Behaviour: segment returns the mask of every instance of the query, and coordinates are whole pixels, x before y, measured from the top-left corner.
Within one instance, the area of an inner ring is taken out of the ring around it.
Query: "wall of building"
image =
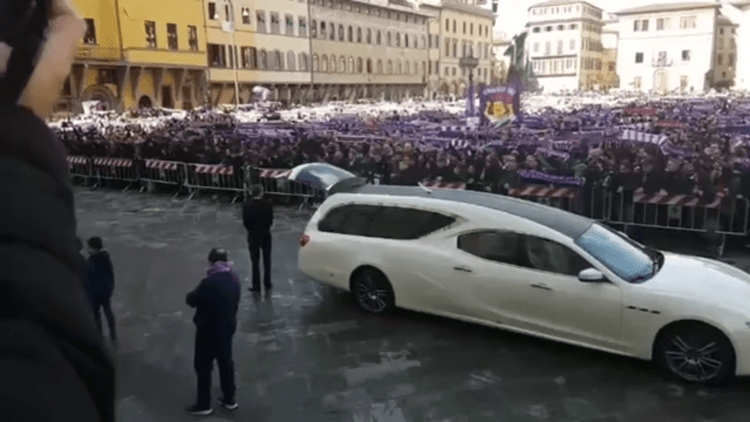
[[[468,72],[460,68],[459,63],[460,59],[463,55],[465,44],[467,56],[473,51],[473,56],[479,58],[479,65],[474,71],[474,84],[486,84],[490,83],[492,60],[491,48],[492,44],[493,20],[491,14],[475,14],[444,6],[441,10],[440,18],[441,40],[440,80],[441,92],[445,95],[451,95],[462,96],[468,85]]]
[[[601,10],[585,2],[571,2],[550,6],[543,3],[529,9],[528,20],[529,33],[526,42],[527,57],[542,89],[546,92],[553,92],[564,90],[592,89],[601,87],[600,74],[602,67],[601,57],[602,51],[601,37],[603,24]]]
[[[750,44],[750,7],[746,4],[739,7],[726,3],[721,6],[721,13],[731,20],[736,26],[737,24],[735,37],[737,46],[746,46]],[[737,53],[735,71],[735,89],[750,89],[750,50],[738,48]]]
[[[738,51],[737,47],[736,32],[736,25],[728,23],[721,23],[721,20],[717,27],[715,50],[716,52],[716,60],[714,80],[717,85],[724,87],[728,87],[734,85]]]
[[[684,85],[685,91],[702,91],[705,86],[705,74],[713,67],[714,55],[716,8],[643,13],[635,15],[621,16],[619,32],[618,71],[621,81],[621,88],[627,90],[638,90],[636,78],[640,78],[640,90],[649,91],[659,87],[654,81],[666,81],[665,89],[669,91],[680,90]],[[634,31],[636,20],[649,22],[647,31]],[[681,28],[682,18],[688,19],[695,18],[695,28]],[[665,24],[664,29],[657,30],[657,19],[670,19],[668,28]],[[666,61],[660,63],[658,55],[666,53]],[[642,63],[636,63],[636,53],[642,54]]]

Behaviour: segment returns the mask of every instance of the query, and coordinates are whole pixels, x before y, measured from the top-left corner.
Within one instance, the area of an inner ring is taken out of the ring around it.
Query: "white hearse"
[[[368,185],[348,172],[326,164],[307,164],[293,169],[291,178],[326,190],[329,195],[313,215],[300,239],[299,270],[320,282],[351,292],[356,304],[368,313],[383,314],[397,307],[473,322],[618,354],[656,361],[667,373],[686,381],[718,384],[728,380],[734,375],[750,375],[750,274],[718,261],[663,252],[646,247],[598,222],[559,209],[504,196],[468,191],[431,190],[418,186]]]

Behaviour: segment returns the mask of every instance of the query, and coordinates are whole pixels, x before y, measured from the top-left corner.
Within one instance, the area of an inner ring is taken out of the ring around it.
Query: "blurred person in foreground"
[[[213,413],[210,400],[212,373],[214,359],[218,362],[220,379],[223,396],[218,402],[230,411],[239,407],[235,400],[234,367],[232,357],[232,341],[237,325],[236,317],[240,298],[240,282],[228,259],[228,254],[224,249],[214,248],[209,252],[207,274],[196,289],[187,295],[186,302],[190,307],[196,308],[194,319],[196,330],[194,365],[198,379],[197,403],[186,410],[193,415],[207,416]]]
[[[4,275],[0,283],[2,303],[0,326],[0,371],[3,375],[0,385],[0,418],[4,421],[103,421],[114,422],[114,370],[112,360],[97,329],[81,282],[73,194],[68,183],[65,148],[43,121],[50,115],[67,77],[77,50],[77,44],[84,34],[85,24],[69,0],[51,0],[47,42],[43,47],[36,67],[17,104],[0,105],[0,186],[5,200],[0,210],[0,266]]]

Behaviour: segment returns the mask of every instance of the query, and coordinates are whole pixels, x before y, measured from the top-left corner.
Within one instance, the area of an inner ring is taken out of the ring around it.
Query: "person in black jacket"
[[[47,41],[39,56],[38,63],[18,102],[0,104],[0,188],[3,192],[3,204],[0,211],[0,267],[3,273],[0,298],[2,313],[0,317],[0,413],[4,422],[61,422],[74,420],[80,422],[114,422],[114,368],[111,356],[97,331],[81,281],[77,247],[74,197],[68,181],[65,149],[43,120],[49,116],[66,80],[80,40],[85,32],[85,23],[69,0],[51,0]]]
[[[221,386],[223,396],[218,402],[227,409],[233,410],[238,407],[235,398],[234,367],[232,357],[232,341],[237,325],[236,317],[240,298],[240,282],[228,259],[228,254],[224,249],[214,248],[209,253],[207,275],[200,283],[198,287],[187,295],[186,302],[190,307],[196,308],[194,319],[196,330],[194,365],[198,378],[197,403],[188,408],[188,412],[195,415],[209,415],[214,412],[210,405],[211,377],[214,359],[218,362]]]
[[[103,310],[107,319],[111,341],[116,342],[116,336],[115,321],[111,306],[111,299],[114,289],[114,272],[112,263],[108,252],[103,247],[103,243],[101,237],[93,237],[88,240],[90,253],[87,265],[87,276],[88,286],[87,290],[90,296],[93,305],[94,317],[98,330],[102,333],[101,312],[99,311]]]
[[[262,251],[264,269],[263,276],[263,283],[267,292],[272,288],[271,277],[271,234],[270,229],[273,223],[273,208],[271,204],[263,198],[263,192],[262,187],[256,185],[252,187],[252,198],[243,204],[243,223],[248,233],[248,241],[250,254],[252,265],[252,286],[249,290],[259,294],[260,290],[260,255]]]

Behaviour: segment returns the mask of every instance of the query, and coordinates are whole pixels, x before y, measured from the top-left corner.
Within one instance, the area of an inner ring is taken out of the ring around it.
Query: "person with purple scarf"
[[[211,380],[214,360],[218,362],[220,379],[223,396],[218,403],[230,410],[236,409],[238,405],[234,398],[235,392],[234,367],[232,357],[232,341],[237,325],[237,315],[240,296],[240,283],[239,278],[228,261],[228,254],[224,249],[213,248],[208,255],[209,266],[206,272],[206,277],[200,283],[198,287],[187,295],[186,303],[197,310],[193,320],[196,326],[194,365],[198,379],[197,403],[186,410],[191,414],[205,416],[214,413],[210,403]]]

